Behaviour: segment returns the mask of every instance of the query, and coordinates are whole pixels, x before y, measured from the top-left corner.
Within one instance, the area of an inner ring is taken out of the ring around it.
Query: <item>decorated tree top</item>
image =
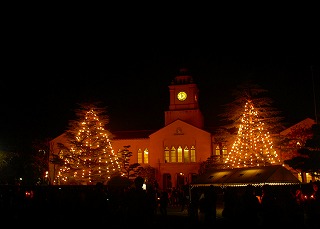
[[[260,119],[257,111],[254,107],[253,101],[248,100],[245,107],[241,120],[240,126],[238,130],[236,139],[225,161],[225,168],[240,168],[245,167],[266,166],[276,164],[280,164],[280,159],[276,151],[273,147],[273,143],[269,133],[265,128],[264,123]]]

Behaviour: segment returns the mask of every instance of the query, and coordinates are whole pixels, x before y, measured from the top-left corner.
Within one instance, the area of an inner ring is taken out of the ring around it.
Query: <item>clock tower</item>
[[[174,78],[172,82],[169,86],[170,97],[170,101],[169,110],[165,112],[165,126],[179,119],[183,121],[199,128],[203,129],[203,115],[199,109],[198,96],[198,89],[197,85],[193,82],[193,78],[188,74],[187,69],[180,69],[179,75]]]

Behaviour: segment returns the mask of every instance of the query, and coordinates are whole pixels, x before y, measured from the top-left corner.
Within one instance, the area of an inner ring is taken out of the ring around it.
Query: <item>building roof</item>
[[[156,131],[154,130],[133,130],[131,131],[118,131],[112,132],[112,135],[114,140],[127,139],[136,139],[149,138],[150,135]]]
[[[295,184],[299,184],[300,182],[291,172],[284,167],[280,165],[276,165],[272,166],[264,166],[245,168],[223,169],[214,169],[210,170],[204,174],[195,179],[191,184],[193,186],[207,186],[211,185],[218,186],[241,186],[250,184],[255,185],[274,184],[272,185]]]
[[[315,120],[311,119],[312,118],[307,118],[303,120],[290,127],[286,129],[281,132],[280,131],[280,135],[286,135],[288,134],[296,128],[312,128],[310,127],[314,124],[316,124]]]

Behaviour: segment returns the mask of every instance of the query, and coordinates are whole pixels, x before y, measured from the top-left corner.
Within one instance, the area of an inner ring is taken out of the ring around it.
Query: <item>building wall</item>
[[[163,189],[163,174],[171,174],[172,187],[178,187],[177,182],[178,176],[183,176],[185,185],[190,181],[192,174],[198,174],[200,163],[208,158],[212,153],[211,138],[211,134],[180,120],[176,120],[176,121],[151,134],[148,139],[127,139],[113,140],[112,145],[115,152],[122,149],[126,145],[130,145],[129,150],[134,154],[130,159],[130,164],[138,162],[138,158],[137,157],[139,149],[143,150],[147,148],[149,152],[149,164],[140,164],[143,166],[149,165],[156,169],[156,175],[159,186]],[[165,160],[165,149],[167,146],[170,150],[173,145],[177,149],[180,145],[183,150],[186,146],[190,150],[192,146],[195,147],[196,162],[169,162]]]
[[[298,156],[298,150],[303,147],[304,147],[306,140],[312,137],[311,127],[316,123],[312,118],[307,118],[291,126],[279,133],[279,138],[283,142],[279,146],[279,150],[282,161],[291,159],[292,158]],[[314,177],[307,173],[298,173],[297,171],[286,165],[284,166],[289,170],[302,182],[307,182],[314,181]]]

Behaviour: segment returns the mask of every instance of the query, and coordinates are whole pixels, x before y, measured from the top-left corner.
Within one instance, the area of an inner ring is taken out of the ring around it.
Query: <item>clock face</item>
[[[181,101],[184,101],[187,97],[187,93],[183,91],[182,91],[177,94],[177,98]]]

